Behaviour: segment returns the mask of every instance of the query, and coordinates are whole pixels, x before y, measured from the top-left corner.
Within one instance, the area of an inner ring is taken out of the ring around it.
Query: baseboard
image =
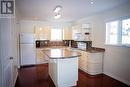
[[[43,65],[48,65],[48,63],[44,63],[42,64],[38,64],[26,65],[21,65],[20,68],[17,69],[23,68],[32,67],[33,67],[41,65],[45,64]]]
[[[18,65],[18,69],[20,69],[20,65]]]
[[[15,87],[16,82],[18,77],[18,73],[17,71],[16,75],[13,85],[13,87]]]
[[[129,85],[130,87],[130,82],[126,80],[112,74],[113,73],[106,72],[102,72],[105,74],[119,81],[124,83],[125,84]]]
[[[32,67],[33,67],[37,64],[34,64],[30,65],[21,65],[20,68]]]

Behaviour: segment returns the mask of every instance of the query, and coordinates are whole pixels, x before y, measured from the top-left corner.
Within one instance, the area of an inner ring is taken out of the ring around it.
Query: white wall
[[[104,61],[104,73],[108,75],[125,83],[129,85],[130,85],[130,48],[126,47],[112,46],[105,45],[105,22],[117,19],[121,17],[124,17],[130,15],[130,3],[126,3],[128,4],[121,5],[118,7],[102,12],[96,14],[92,16],[79,20],[76,22],[75,23],[75,24],[90,23],[92,24],[92,40],[93,46],[99,47],[103,48],[101,47],[105,48],[106,52],[105,50]]]

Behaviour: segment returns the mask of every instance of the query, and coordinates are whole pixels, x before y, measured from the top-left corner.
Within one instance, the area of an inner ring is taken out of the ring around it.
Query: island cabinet
[[[78,77],[78,59],[81,54],[75,51],[74,51],[67,49],[51,49],[50,47],[50,51],[48,48],[48,50],[44,50],[44,52],[49,58],[49,75],[54,83],[56,87],[70,87],[75,86],[77,85]]]
[[[78,51],[82,54],[81,55],[79,59],[79,69],[80,69],[89,74],[92,75],[102,74],[103,70],[103,52],[92,52],[80,51],[80,50]]]
[[[48,59],[50,60],[49,63],[49,74],[56,87],[68,87],[75,86],[77,85],[78,77],[78,58],[74,57],[76,58],[66,59]]]

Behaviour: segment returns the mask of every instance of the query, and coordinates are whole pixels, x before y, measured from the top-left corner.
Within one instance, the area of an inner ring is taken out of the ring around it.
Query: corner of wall
[[[109,76],[117,80],[119,80],[119,81],[124,83],[125,84],[129,85],[130,87],[130,81],[120,78],[120,77],[113,74],[109,72],[103,72],[104,74]]]

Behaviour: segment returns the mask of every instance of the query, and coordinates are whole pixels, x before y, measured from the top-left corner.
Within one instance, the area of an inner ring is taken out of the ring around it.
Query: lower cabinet
[[[84,71],[87,72],[87,56],[88,58],[87,52],[83,51],[79,51],[81,50],[78,51],[82,54],[81,55],[79,59],[79,68]]]
[[[50,58],[46,57],[48,56],[43,53],[43,48],[37,48],[36,51],[36,64],[39,64],[48,63],[49,59]]]
[[[103,71],[103,52],[99,52],[97,53],[88,53],[89,56],[87,58],[88,62],[87,60],[87,67],[88,71],[87,69],[88,74],[94,75],[99,74],[101,74]]]
[[[100,74],[103,72],[103,52],[100,52],[92,53],[84,51],[78,50],[81,54],[81,57],[79,59],[79,69],[80,69],[87,73],[91,75],[95,75]]]
[[[50,57],[49,62],[49,74],[56,87],[70,87],[74,86],[73,87],[77,85],[78,77],[78,57],[74,57],[76,58],[72,58],[58,59],[60,58],[54,59],[53,58],[51,59]]]

